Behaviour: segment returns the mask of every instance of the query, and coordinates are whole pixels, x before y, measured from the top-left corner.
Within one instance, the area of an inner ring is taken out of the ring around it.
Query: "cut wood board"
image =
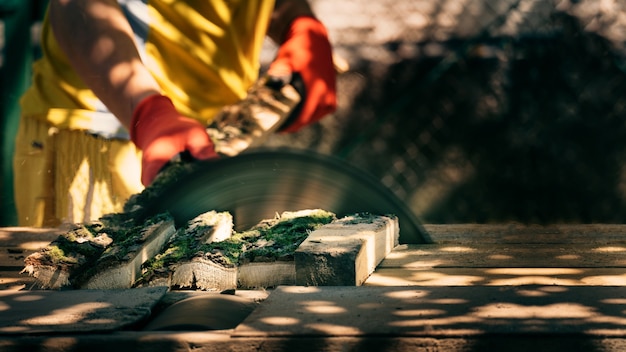
[[[146,260],[160,251],[162,246],[175,231],[172,218],[165,214],[158,215],[137,226],[130,221],[126,230],[126,223],[130,218],[114,213],[110,219],[88,224],[78,224],[38,251],[26,257],[23,272],[27,273],[35,278],[40,288],[58,289],[64,287],[93,289],[100,288],[124,288],[131,287],[126,283],[129,277],[139,277],[138,267]],[[104,224],[114,224],[115,229]],[[109,235],[116,237],[115,242]]]
[[[217,291],[232,290],[237,288],[237,267],[230,268],[219,265],[211,261],[197,258],[177,265],[172,275],[170,283],[171,287],[188,288],[196,287],[200,289]]]
[[[147,269],[146,280],[140,285],[166,284],[174,288],[192,288],[213,291],[220,291],[237,289],[266,288],[295,283],[295,266],[293,258],[293,250],[308,233],[311,229],[336,219],[334,214],[318,209],[307,209],[293,212],[284,212],[275,218],[263,220],[247,232],[240,233],[227,244],[220,241],[207,241],[204,235],[197,233],[191,225],[181,229],[157,262],[158,267],[150,267],[150,262],[146,264]],[[232,216],[225,221],[223,217],[213,215],[197,221],[193,219],[190,223],[203,224],[199,228],[207,227],[228,228],[229,236],[224,236],[223,241],[228,241],[232,230]],[[212,243],[216,246],[208,249],[205,245]],[[176,262],[171,262],[169,258],[175,258]],[[227,222],[228,226],[218,225]]]
[[[0,317],[0,334],[30,334],[53,333],[99,332],[119,330],[134,325],[148,318],[154,305],[165,295],[167,288],[163,287],[154,287],[129,290],[79,290],[57,291],[0,291],[0,306],[2,310]]]
[[[125,253],[121,258],[115,250],[110,253],[105,252],[95,265],[94,269],[89,271],[89,277],[81,287],[84,289],[110,289],[131,288],[134,283],[141,275],[141,265],[149,259],[152,258],[162,250],[165,244],[172,236],[175,232],[174,221],[171,219],[167,219],[146,227],[142,231],[141,242],[131,249],[124,248]],[[116,245],[109,249],[118,249]]]
[[[150,279],[148,285],[163,283],[170,287],[185,288],[195,288],[209,290],[222,290],[236,289],[236,268],[227,268],[200,257],[196,257],[190,260],[184,259],[170,265],[168,269]],[[213,242],[218,242],[226,240],[232,236],[233,230],[233,219],[231,214],[227,212],[208,211],[197,216],[189,221],[186,226],[178,230],[177,233],[167,245],[164,252],[159,254],[155,259],[161,256],[173,255],[175,258],[181,255],[172,254],[169,250],[184,252],[201,245]],[[150,273],[154,272],[152,267]],[[148,261],[148,265],[152,262]]]
[[[238,288],[243,289],[251,289],[275,287],[282,285],[295,285],[296,281],[296,269],[294,261],[276,261],[272,262],[256,262],[244,264],[238,267],[237,284]]]
[[[311,233],[295,252],[296,280],[296,285],[323,286],[361,285],[374,270],[377,266],[398,243],[399,235],[398,218],[390,216],[356,215],[343,218],[321,227]]]

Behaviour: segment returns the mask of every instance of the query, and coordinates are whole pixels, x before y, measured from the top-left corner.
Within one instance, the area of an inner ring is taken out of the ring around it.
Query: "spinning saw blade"
[[[249,151],[238,156],[211,161],[197,161],[192,171],[179,177],[176,181],[164,187],[146,209],[150,213],[169,211],[178,223],[183,223],[206,211],[228,211],[232,214],[237,231],[248,229],[264,219],[269,219],[282,212],[318,208],[333,212],[339,217],[357,213],[392,214],[398,217],[400,230],[400,243],[428,243],[432,242],[411,210],[392,192],[373,177],[337,158],[308,151],[283,149]]]

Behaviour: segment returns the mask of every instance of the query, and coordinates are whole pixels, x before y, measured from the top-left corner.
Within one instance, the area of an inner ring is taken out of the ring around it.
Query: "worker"
[[[270,77],[302,81],[303,99],[287,125],[281,127],[281,131],[293,132],[326,116],[336,109],[335,77],[330,43],[325,27],[315,16],[306,0],[51,0],[41,29],[43,57],[33,64],[32,84],[21,100],[22,114],[16,140],[14,163],[14,186],[19,225],[39,227],[90,221],[109,213],[119,212],[128,198],[150,184],[165,164],[174,156],[186,150],[196,159],[204,160],[218,157],[206,127],[221,109],[245,99],[247,90],[259,79],[261,49],[266,35],[278,44],[277,53],[267,72]]]

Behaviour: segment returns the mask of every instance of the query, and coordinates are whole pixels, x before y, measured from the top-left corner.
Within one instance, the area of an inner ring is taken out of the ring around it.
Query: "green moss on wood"
[[[195,164],[188,162],[170,162],[157,176],[153,182],[141,192],[132,196],[125,204],[123,210],[125,214],[134,214],[138,219],[146,215],[140,210],[148,205],[149,205],[158,197],[162,194],[163,189],[175,183],[183,176],[192,172],[195,168]]]
[[[159,214],[140,224],[136,224],[135,220],[127,214],[119,214],[109,214],[104,216],[97,221],[77,225],[72,229],[61,235],[50,244],[38,252],[26,258],[24,263],[36,267],[40,265],[49,265],[68,271],[70,275],[70,281],[75,285],[79,285],[82,280],[90,275],[90,271],[94,269],[95,264],[104,259],[117,263],[133,249],[138,247],[143,241],[145,231],[150,226],[172,218],[169,214]],[[115,252],[114,256],[108,255]]]
[[[185,233],[184,229],[179,230],[168,246],[167,250],[147,262],[144,266],[144,275],[142,281],[149,281],[151,277],[166,273],[178,263],[198,258],[209,260],[227,267],[233,267],[250,261],[267,261],[291,257],[300,244],[307,238],[311,231],[336,219],[335,213],[319,210],[304,216],[299,216],[291,218],[278,218],[264,221],[247,231],[235,233],[229,238],[220,242],[200,243],[195,233]]]

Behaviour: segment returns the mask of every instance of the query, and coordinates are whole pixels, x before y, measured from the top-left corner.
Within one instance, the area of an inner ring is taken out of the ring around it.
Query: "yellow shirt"
[[[186,116],[208,123],[222,106],[233,103],[245,97],[246,91],[258,79],[259,57],[274,4],[271,0],[117,0],[135,32],[137,44],[145,64],[159,83],[163,93],[171,98],[178,110]],[[59,128],[88,130],[109,137],[127,138],[127,133],[118,121],[86,86],[72,68],[55,40],[46,17],[43,24],[42,39],[43,58],[33,65],[33,83],[21,99],[22,112],[24,116],[37,118]]]

